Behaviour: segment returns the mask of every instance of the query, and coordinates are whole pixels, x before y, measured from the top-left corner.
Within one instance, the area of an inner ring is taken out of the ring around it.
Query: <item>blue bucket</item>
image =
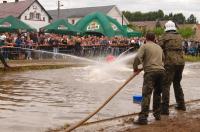
[[[135,103],[139,103],[140,104],[142,100],[142,96],[140,95],[134,95],[133,98],[133,102]]]

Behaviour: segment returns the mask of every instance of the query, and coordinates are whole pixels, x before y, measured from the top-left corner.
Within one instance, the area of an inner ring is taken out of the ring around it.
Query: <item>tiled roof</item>
[[[24,0],[26,1],[13,2],[5,3],[1,3],[0,6],[0,18],[3,18],[11,15],[15,17],[19,17],[31,4],[36,0]]]
[[[65,18],[78,17],[83,17],[93,12],[102,12],[106,14],[114,7],[116,6],[114,5],[109,5],[111,6],[107,6],[91,7],[80,8],[64,9],[60,9],[60,18],[67,19]],[[57,9],[55,10],[48,10],[47,12],[52,16],[53,20],[56,20],[58,15],[58,13]]]
[[[156,24],[156,21],[134,21],[136,22],[132,22],[130,23],[139,27],[146,27],[147,29],[151,29],[155,28]],[[165,27],[164,26],[167,21],[159,21],[161,25],[161,27]]]

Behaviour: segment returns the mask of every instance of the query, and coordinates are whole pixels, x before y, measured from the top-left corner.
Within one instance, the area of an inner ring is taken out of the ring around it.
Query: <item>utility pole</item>
[[[124,17],[122,12],[122,27],[124,24]]]
[[[58,0],[58,4],[57,2],[58,6],[58,10],[57,8],[58,15],[57,13],[57,19],[61,18],[60,17],[60,1]]]
[[[57,5],[58,3],[57,11],[58,15],[57,13],[57,19],[60,19],[60,7],[65,6],[59,2],[61,1],[59,0],[58,0],[58,1]]]

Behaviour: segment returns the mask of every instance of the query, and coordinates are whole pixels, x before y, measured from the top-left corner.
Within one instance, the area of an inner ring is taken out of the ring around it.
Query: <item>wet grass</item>
[[[200,62],[200,56],[197,56],[185,55],[184,58],[186,62]]]
[[[0,72],[18,72],[30,70],[37,70],[52,69],[58,69],[63,68],[68,66],[64,65],[40,65],[42,66],[39,65],[37,66],[22,66],[12,67],[8,69],[4,69],[3,67],[0,68]]]
[[[0,67],[0,73],[4,73],[15,72],[20,72],[32,70],[38,70],[53,69],[59,69],[69,67],[81,67],[86,65],[74,64],[44,64],[46,65],[42,64],[40,65],[25,65],[15,66],[9,65],[12,67],[8,69],[4,69],[3,67]]]
[[[7,62],[8,64],[11,68],[7,69],[4,69],[2,64],[0,64],[0,73],[5,72],[18,72],[32,70],[37,70],[54,69],[58,69],[68,67],[82,67],[87,65],[89,64],[85,63],[80,62],[80,63],[76,61],[72,62],[70,62],[67,60],[59,59],[55,60],[51,59],[47,59],[43,60],[10,60]]]

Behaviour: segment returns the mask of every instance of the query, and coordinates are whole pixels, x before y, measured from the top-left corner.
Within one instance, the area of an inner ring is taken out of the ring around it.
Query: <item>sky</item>
[[[198,19],[199,22],[200,20],[200,0],[60,0],[61,2],[64,6],[60,8],[66,9],[67,8],[78,8],[83,7],[100,6],[111,5],[115,5],[122,11],[126,10],[127,11],[138,11],[145,12],[152,11],[156,11],[160,9],[164,11],[165,14],[174,13],[182,13],[187,17],[191,16],[190,15],[190,14],[194,14]],[[44,7],[47,10],[52,9],[56,9],[57,7],[57,1],[59,0],[38,0]],[[6,0],[9,1],[15,1],[13,0]]]

